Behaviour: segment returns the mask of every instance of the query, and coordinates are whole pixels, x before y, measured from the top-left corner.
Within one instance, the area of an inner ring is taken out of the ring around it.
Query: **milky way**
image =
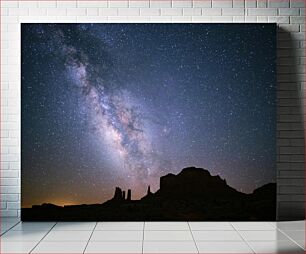
[[[90,123],[94,128],[95,132],[104,144],[108,146],[114,153],[114,157],[122,158],[124,166],[120,173],[125,175],[128,179],[131,186],[137,184],[145,183],[145,185],[149,185],[148,177],[157,170],[155,160],[156,162],[155,153],[152,149],[151,143],[144,127],[143,118],[143,114],[138,104],[134,102],[132,95],[127,91],[124,90],[108,91],[101,80],[99,83],[99,73],[95,73],[97,76],[94,81],[88,79],[88,67],[91,63],[87,60],[86,53],[78,51],[76,48],[65,45],[63,45],[63,54],[66,59],[65,65],[67,70],[68,75],[72,78],[74,85],[79,88],[84,98],[85,107],[87,108],[87,114],[90,115]],[[83,61],[77,58],[79,54],[83,55]]]
[[[178,173],[183,167],[194,166],[206,168],[213,174],[219,174],[232,186],[244,192],[249,192],[267,182],[275,181],[275,124],[276,120],[275,107],[275,29],[274,25],[162,24],[23,24],[22,29],[22,170],[23,206],[48,202],[59,204],[100,203],[112,197],[115,187],[131,188],[133,198],[140,198],[145,194],[148,184],[154,192],[159,188],[159,177],[168,173]]]

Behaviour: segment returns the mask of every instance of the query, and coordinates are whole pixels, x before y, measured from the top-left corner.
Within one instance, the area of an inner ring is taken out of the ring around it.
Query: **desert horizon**
[[[75,203],[68,201],[66,202],[62,200],[58,202],[54,201],[47,201],[39,203],[32,204],[27,206],[22,206],[22,208],[30,208],[34,205],[51,204],[58,206],[64,207],[65,206],[70,206],[87,205],[102,204],[113,198],[114,195],[110,195],[109,198],[108,198],[101,202],[87,203],[85,202]],[[275,183],[275,181],[273,182],[274,181],[270,182],[264,183],[262,185],[255,188],[250,192],[244,192],[233,187],[234,186],[228,185],[240,192],[245,194],[249,194],[253,193],[256,189],[260,188],[265,185],[271,183]],[[130,189],[132,193],[131,200],[140,200],[136,198],[133,198],[133,191],[132,187],[129,188],[125,190],[124,190],[127,194],[127,190]],[[143,194],[140,199],[146,195],[149,186],[150,190],[152,190],[150,185],[148,185],[146,189],[143,192]],[[121,189],[121,187],[120,186],[114,186],[113,189],[114,194],[116,189],[118,187]],[[169,172],[168,174],[161,176],[161,177],[169,175],[170,174],[171,175],[174,173]],[[211,175],[214,176],[219,176],[222,180],[221,175],[220,177],[217,173],[216,175]],[[191,167],[186,167],[189,168],[194,168],[194,166],[189,166]],[[151,192],[153,193],[159,190],[157,189],[157,190]],[[211,172],[207,169],[204,169],[203,167],[203,169],[209,171],[207,172]],[[224,179],[223,180],[227,181],[228,180]]]
[[[250,194],[241,193],[228,185],[225,179],[221,179],[218,175],[214,176],[206,169],[193,167],[189,167],[183,169],[176,175],[170,173],[160,178],[160,189],[153,193],[148,185],[147,194],[137,200],[132,198],[132,189],[124,190],[119,187],[116,187],[112,198],[102,203],[58,206],[50,203],[46,203],[39,205],[34,205],[30,208],[22,208],[22,220],[47,220],[51,219],[66,220],[95,220],[99,219],[108,220],[140,220],[145,219],[160,220],[164,220],[192,219],[197,220],[230,219],[236,219],[240,217],[251,220],[256,219],[260,220],[269,219],[275,219],[276,205],[275,201],[276,197],[276,184],[270,183],[264,185],[255,190]],[[237,208],[241,214],[237,215]],[[268,215],[265,211],[269,211]]]

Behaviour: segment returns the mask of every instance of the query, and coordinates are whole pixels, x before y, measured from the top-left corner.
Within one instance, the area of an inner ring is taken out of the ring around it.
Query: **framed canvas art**
[[[276,214],[276,24],[156,24],[21,24],[22,76],[22,201],[21,218],[25,221],[187,221],[204,221],[275,220]]]

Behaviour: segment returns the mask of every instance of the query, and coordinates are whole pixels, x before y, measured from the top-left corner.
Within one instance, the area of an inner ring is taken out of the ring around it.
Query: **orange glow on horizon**
[[[71,200],[66,200],[63,199],[59,200],[52,200],[44,201],[40,203],[30,204],[22,206],[22,208],[30,208],[34,205],[51,204],[64,207],[62,206],[76,205],[80,205],[84,203],[80,202],[82,203],[75,202]]]

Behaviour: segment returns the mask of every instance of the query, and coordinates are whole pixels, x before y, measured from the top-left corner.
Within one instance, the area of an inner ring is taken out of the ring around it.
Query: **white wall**
[[[279,90],[278,155],[278,212],[279,218],[296,218],[304,215],[304,135],[302,117],[300,110],[301,102],[300,98],[305,79],[305,43],[304,39],[305,29],[305,7],[304,0],[172,0],[133,0],[119,1],[115,0],[101,1],[15,1],[1,0],[1,7],[1,169],[0,173],[1,185],[1,216],[20,216],[20,71],[20,23],[25,22],[223,22],[242,22],[277,22],[279,27],[278,52],[278,84]]]

